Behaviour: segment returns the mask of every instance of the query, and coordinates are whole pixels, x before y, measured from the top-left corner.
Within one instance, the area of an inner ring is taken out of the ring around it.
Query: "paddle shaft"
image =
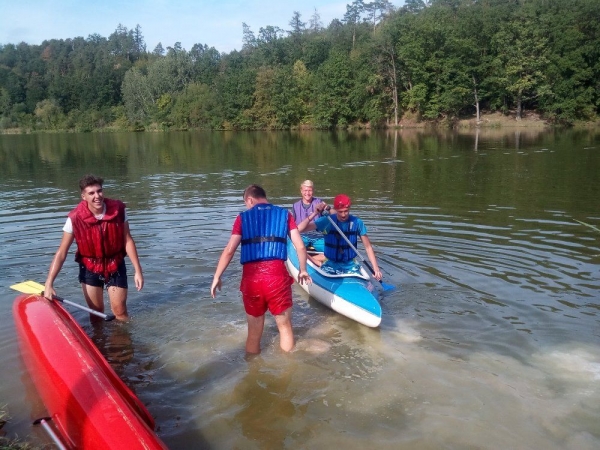
[[[51,420],[51,417],[46,417],[35,420],[32,424],[36,425],[40,424],[44,429],[49,436],[57,447],[61,450],[67,450],[67,448],[62,442],[58,436],[51,427],[48,422]]]
[[[53,299],[63,303],[65,303],[70,305],[81,309],[89,313],[97,316],[102,318],[106,321],[110,321],[115,319],[115,316],[111,314],[105,314],[100,312],[84,306],[74,302],[69,301],[55,295],[54,294]],[[42,294],[43,296],[43,291]]]
[[[44,296],[44,291],[43,293],[44,286],[34,281],[30,280],[25,282],[20,283],[10,286],[12,290],[13,289],[19,292],[30,294],[40,295]],[[73,302],[64,299],[53,294],[53,299],[62,303],[68,304],[83,310],[89,313],[97,316],[102,318],[106,321],[111,321],[115,319],[115,316],[112,314],[107,314],[109,315],[103,313]]]

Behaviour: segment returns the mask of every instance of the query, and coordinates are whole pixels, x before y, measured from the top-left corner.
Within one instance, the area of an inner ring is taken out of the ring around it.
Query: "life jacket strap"
[[[262,237],[255,237],[247,239],[244,239],[240,242],[245,245],[250,244],[258,244],[268,242],[272,242],[287,243],[287,240],[285,238],[270,236],[272,237],[264,237],[260,236]]]

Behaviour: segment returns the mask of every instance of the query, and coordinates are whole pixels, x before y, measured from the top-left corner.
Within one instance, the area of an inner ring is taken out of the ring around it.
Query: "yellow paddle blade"
[[[28,281],[20,283],[10,286],[11,289],[24,293],[29,294],[36,294],[40,295],[44,290],[44,286],[34,281]]]

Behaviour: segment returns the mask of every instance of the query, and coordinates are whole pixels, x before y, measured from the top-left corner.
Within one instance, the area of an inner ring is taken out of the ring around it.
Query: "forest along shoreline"
[[[446,129],[474,129],[533,128],[539,129],[556,127],[557,125],[542,118],[537,112],[524,112],[521,118],[517,119],[514,112],[510,114],[505,114],[498,112],[492,113],[482,113],[479,121],[474,117],[461,119],[453,121],[414,121],[406,119],[401,119],[397,125],[387,125],[379,129],[433,129],[437,128]],[[141,129],[119,129],[112,126],[91,130],[93,132],[119,132],[124,131],[147,132],[190,131],[194,129],[176,129],[161,127],[152,127]],[[36,130],[17,128],[0,129],[0,134],[10,135],[19,134],[74,132],[82,132],[77,130],[69,129],[45,130]],[[571,124],[571,128],[600,128],[600,121],[582,121]],[[357,124],[342,128],[347,130],[372,129],[371,124]],[[302,126],[290,128],[294,130],[318,130],[314,127]],[[266,129],[257,129],[253,131],[262,131]],[[216,129],[215,131],[228,131]]]
[[[185,49],[180,43],[148,49],[139,23],[133,30],[121,25],[107,37],[91,33],[87,38],[47,39],[39,45],[0,43],[0,131],[7,133],[28,133],[38,131],[72,131],[249,130],[343,129],[438,126],[448,128],[478,126],[536,126],[538,121],[560,126],[599,126],[600,110],[598,0],[553,0],[462,2],[406,0],[400,8],[385,0],[369,2],[356,0],[346,5],[345,15],[324,25],[316,9],[308,23],[297,10],[290,14],[289,30],[261,23],[257,34],[245,22],[239,31],[243,37],[241,49],[222,53],[202,42]],[[497,116],[492,120],[482,112]]]

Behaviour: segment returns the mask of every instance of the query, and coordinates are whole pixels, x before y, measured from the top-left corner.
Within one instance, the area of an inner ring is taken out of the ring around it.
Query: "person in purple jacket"
[[[294,203],[292,209],[292,215],[297,223],[309,218],[309,222],[313,222],[317,218],[321,217],[321,213],[327,205],[321,198],[313,197],[314,185],[311,180],[305,180],[300,184],[301,199]],[[305,245],[309,251],[324,252],[323,234],[319,233],[309,232],[302,235],[303,240]]]
[[[293,206],[292,215],[297,223],[305,219],[313,213],[317,214],[315,218],[321,217],[319,210],[323,210],[326,205],[322,199],[313,196],[314,188],[313,182],[310,180],[304,180],[300,186],[301,199],[294,203]]]

